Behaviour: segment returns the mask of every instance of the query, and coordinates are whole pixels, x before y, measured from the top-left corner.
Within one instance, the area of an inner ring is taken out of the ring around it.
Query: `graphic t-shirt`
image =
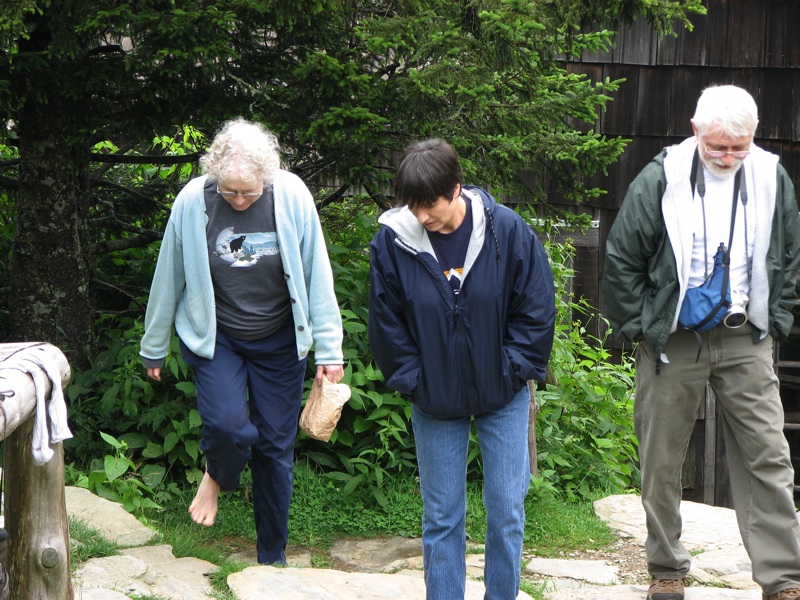
[[[217,325],[220,331],[236,339],[251,340],[268,336],[282,326],[291,313],[288,289],[286,282],[275,227],[273,188],[265,186],[263,195],[244,211],[236,211],[217,191],[217,181],[209,181],[205,183],[204,194],[208,221],[206,228],[210,268],[215,295]]]
[[[457,229],[449,233],[433,232],[427,232],[439,263],[443,268],[444,273],[456,295],[460,292],[464,264],[473,228],[473,220],[471,203],[467,201],[467,208],[464,219]]]

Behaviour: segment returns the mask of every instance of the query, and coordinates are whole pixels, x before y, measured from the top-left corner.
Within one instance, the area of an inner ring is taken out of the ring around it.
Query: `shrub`
[[[635,437],[633,431],[634,364],[626,355],[615,363],[606,347],[606,338],[599,339],[588,332],[586,326],[578,317],[601,320],[607,333],[609,324],[583,299],[574,299],[567,287],[574,273],[570,266],[575,249],[569,243],[557,244],[547,243],[547,248],[555,278],[557,311],[554,345],[550,361],[552,378],[536,396],[539,407],[537,434],[540,478],[535,484],[556,489],[570,496],[577,495],[588,498],[592,490],[604,490],[616,494],[635,485],[637,478]]]
[[[139,308],[130,315],[106,315],[97,320],[104,348],[88,370],[75,372],[67,393],[70,400],[70,421],[75,437],[64,445],[74,469],[91,469],[92,457],[104,457],[108,446],[96,437],[100,430],[124,444],[125,455],[144,484],[155,491],[155,501],[162,502],[169,498],[171,484],[198,483],[203,473],[199,448],[200,420],[195,407],[196,392],[190,370],[181,357],[175,335],[164,365],[161,384],[148,379],[138,353],[145,297],[131,301]],[[545,243],[553,268],[557,292],[557,316],[554,348],[549,366],[554,379],[536,394],[540,409],[537,424],[540,475],[533,485],[564,492],[569,496],[588,496],[591,490],[623,491],[633,485],[636,476],[632,413],[633,366],[627,359],[613,364],[603,339],[593,338],[575,316],[593,316],[594,310],[581,299],[573,299],[568,290],[573,273],[569,266],[574,250],[569,244]],[[414,476],[416,463],[408,400],[388,388],[372,359],[367,340],[369,273],[368,244],[377,229],[377,209],[367,198],[351,197],[322,210],[344,330],[345,383],[350,384],[353,393],[329,442],[319,442],[299,433],[296,442],[297,456],[310,462],[346,494],[357,488],[368,489],[382,507],[387,507],[387,482],[390,478]],[[129,264],[138,261],[140,272],[151,273],[156,252],[130,250],[114,259]],[[472,481],[482,478],[477,438],[474,432],[470,439],[468,477]],[[315,369],[312,355],[308,363],[306,398]]]

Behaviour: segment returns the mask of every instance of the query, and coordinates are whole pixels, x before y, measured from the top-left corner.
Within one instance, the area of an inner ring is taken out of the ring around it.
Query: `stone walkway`
[[[391,538],[336,542],[330,550],[331,558],[345,570],[311,568],[311,556],[307,550],[291,548],[287,550],[288,569],[256,565],[254,550],[234,556],[250,567],[227,577],[228,584],[239,600],[262,600],[266,598],[285,600],[418,600],[424,599],[424,583],[421,570],[421,544],[419,539]],[[147,546],[155,534],[118,505],[97,497],[83,489],[68,487],[66,493],[68,514],[100,532],[107,539],[127,548],[118,556],[90,559],[74,573],[75,598],[81,600],[130,600],[130,596],[151,596],[168,600],[207,600],[210,589],[208,574],[218,569],[214,564],[194,558],[175,558],[169,546]],[[683,501],[682,510],[685,530],[683,541],[695,557],[690,575],[699,585],[687,588],[686,600],[761,600],[761,591],[751,579],[750,563],[741,543],[733,510]],[[525,566],[526,573],[545,575],[547,583],[545,598],[549,600],[643,600],[646,595],[646,585],[617,585],[616,568],[603,561],[534,559]],[[639,497],[633,494],[607,497],[595,503],[595,511],[617,534],[643,545],[645,534],[644,516]],[[468,553],[467,557],[469,577],[482,577],[484,555]],[[482,600],[483,583],[471,579],[467,585],[467,600]],[[517,599],[531,600],[529,595],[521,592]]]

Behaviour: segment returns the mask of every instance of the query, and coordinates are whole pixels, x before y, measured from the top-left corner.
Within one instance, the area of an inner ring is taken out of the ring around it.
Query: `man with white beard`
[[[794,187],[777,157],[752,143],[758,123],[757,106],[748,91],[729,85],[704,89],[691,122],[694,136],[661,151],[632,182],[607,240],[603,285],[607,316],[616,334],[636,344],[635,430],[639,443],[642,500],[647,518],[647,562],[651,579],[647,600],[682,600],[692,557],[681,542],[681,469],[707,383],[719,401],[730,475],[732,496],[742,538],[751,560],[754,581],[762,587],[764,600],[800,600],[800,530],[793,499],[794,474],[783,428],[783,409],[773,365],[773,343],[787,338],[792,326],[800,242],[798,210]]]

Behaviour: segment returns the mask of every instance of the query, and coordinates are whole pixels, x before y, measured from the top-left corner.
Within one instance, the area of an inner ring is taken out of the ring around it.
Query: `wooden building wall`
[[[659,150],[692,135],[690,120],[702,89],[712,84],[734,84],[749,90],[759,107],[760,119],[755,142],[778,155],[796,186],[800,189],[800,34],[800,0],[707,0],[708,15],[692,17],[695,28],[661,40],[643,21],[619,33],[615,48],[608,52],[588,53],[565,66],[569,71],[586,74],[591,80],[626,79],[595,125],[598,132],[610,136],[621,136],[631,140],[619,161],[604,175],[591,181],[608,193],[571,210],[590,213],[599,223],[597,246],[579,247],[576,259],[577,274],[575,286],[602,314],[604,305],[600,288],[604,243],[629,183]],[[729,505],[721,440],[697,427],[693,448],[699,484],[687,487],[686,498],[721,505]],[[788,435],[792,449],[800,502],[800,331],[782,346],[779,357]],[[701,480],[709,471],[709,455],[716,464],[716,477],[719,484],[709,497],[709,483]],[[560,203],[555,195],[550,202]]]

